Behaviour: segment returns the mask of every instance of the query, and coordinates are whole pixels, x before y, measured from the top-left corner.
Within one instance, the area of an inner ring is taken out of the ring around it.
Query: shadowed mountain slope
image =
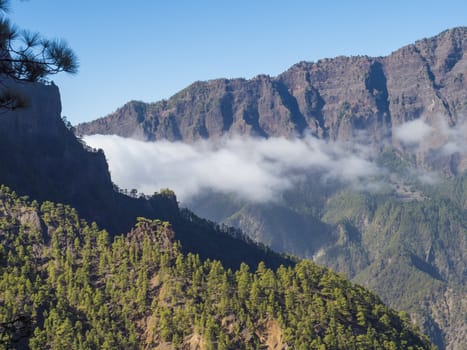
[[[28,83],[13,83],[12,88],[19,92],[27,101],[27,107],[9,111],[3,111],[0,115],[0,184],[7,185],[21,195],[28,195],[32,199],[40,201],[48,200],[73,206],[84,219],[94,221],[114,235],[129,231],[139,216],[170,221],[185,250],[198,254],[203,258],[220,259],[227,267],[238,267],[242,261],[254,267],[262,260],[273,268],[282,263],[291,265],[291,261],[257,245],[237,231],[227,228],[221,228],[213,223],[199,218],[187,210],[180,210],[174,193],[170,191],[155,194],[147,197],[133,198],[120,193],[112,183],[104,153],[84,146],[65,125],[60,116],[61,108],[59,92],[57,86]]]

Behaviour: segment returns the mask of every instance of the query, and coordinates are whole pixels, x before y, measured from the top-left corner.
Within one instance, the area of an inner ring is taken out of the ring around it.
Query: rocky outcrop
[[[51,200],[59,202],[73,203],[83,211],[85,216],[93,214],[86,209],[86,203],[103,200],[114,190],[103,151],[87,151],[63,122],[61,118],[61,106],[59,90],[55,85],[47,85],[36,83],[9,82],[3,79],[2,85],[6,85],[17,94],[23,97],[25,103],[24,107],[11,110],[2,110],[0,114],[0,162],[2,166],[0,173],[0,183],[8,185],[21,193],[29,195],[33,198],[40,200]],[[92,220],[102,221],[104,218],[96,216]]]

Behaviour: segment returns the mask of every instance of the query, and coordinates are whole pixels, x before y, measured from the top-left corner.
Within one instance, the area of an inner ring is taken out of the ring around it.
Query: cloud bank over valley
[[[359,188],[374,189],[381,185],[379,175],[391,174],[391,169],[380,168],[374,160],[378,157],[373,146],[356,143],[328,142],[311,136],[293,139],[279,138],[227,137],[216,141],[204,140],[192,144],[165,141],[147,142],[110,135],[93,135],[84,137],[85,143],[94,148],[102,148],[108,160],[113,181],[121,188],[134,189],[146,194],[151,194],[165,187],[174,190],[180,200],[186,201],[205,190],[235,194],[244,199],[256,202],[265,202],[280,198],[280,194],[308,175],[319,176],[321,181],[336,180]],[[433,126],[420,119],[401,124],[393,129],[393,138],[405,147],[405,151],[415,154],[428,151],[437,153],[444,156],[450,156],[455,153],[463,155],[467,154],[467,122],[450,129],[445,123]],[[430,172],[417,170],[418,176],[422,182],[425,176],[431,179],[437,178]]]
[[[146,194],[151,194],[163,188],[169,188],[175,191],[178,198],[184,201],[206,189],[227,193],[234,193],[245,199],[258,202],[274,200],[281,192],[289,188],[305,174],[311,172],[320,172],[323,180],[331,179],[351,183],[359,182],[381,173],[381,169],[370,161],[371,153],[367,148],[355,148],[336,143],[328,143],[310,136],[300,139],[271,138],[265,139],[246,137],[227,138],[214,142],[202,141],[192,144],[165,141],[145,142],[112,135],[93,135],[84,137],[85,143],[94,148],[102,148],[108,160],[113,181],[120,187],[130,189],[135,188]]]

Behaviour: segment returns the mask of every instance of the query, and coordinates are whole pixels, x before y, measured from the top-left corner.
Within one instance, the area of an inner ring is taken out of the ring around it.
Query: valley
[[[391,306],[406,311],[440,348],[460,349],[467,335],[464,317],[467,312],[465,296],[465,259],[467,230],[466,197],[467,142],[465,137],[467,108],[466,86],[462,77],[466,70],[467,29],[463,27],[452,29],[402,48],[385,57],[340,57],[312,62],[300,62],[276,77],[258,76],[252,79],[220,79],[195,83],[167,100],[151,103],[133,101],[103,118],[76,126],[77,135],[110,134],[150,141],[156,146],[164,140],[183,143],[206,158],[245,151],[234,144],[242,141],[250,148],[244,152],[253,156],[236,159],[236,168],[214,162],[210,169],[226,167],[218,176],[228,182],[243,176],[249,192],[216,182],[200,182],[199,189],[182,197],[182,204],[202,217],[238,228],[252,239],[277,251],[309,259],[343,273],[351,279],[374,290]],[[273,169],[271,181],[285,181],[286,185],[271,190],[266,199],[255,196],[255,190],[273,188],[252,175],[265,169]],[[250,172],[253,186],[247,185],[250,177],[241,171],[244,162],[256,162],[257,168]],[[105,136],[85,136],[85,140],[97,147],[104,145]],[[111,163],[117,158],[110,141],[104,148]],[[358,166],[358,173],[346,178],[346,172]],[[196,170],[196,160],[188,159],[186,165]],[[171,168],[170,162],[158,165]]]
[[[166,99],[149,103],[133,100],[104,117],[73,126],[63,114],[60,88],[48,77],[60,72],[75,74],[80,63],[65,41],[42,38],[40,34],[19,30],[9,22],[9,1],[0,4],[0,349],[21,349],[429,349],[464,350],[467,338],[466,259],[467,237],[467,27],[455,27],[403,47],[385,56],[341,56],[297,63],[276,76],[260,74],[252,78],[222,78],[195,82]]]

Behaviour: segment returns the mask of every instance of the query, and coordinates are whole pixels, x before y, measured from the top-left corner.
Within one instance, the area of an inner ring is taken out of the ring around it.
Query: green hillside
[[[29,202],[26,197],[19,197],[4,186],[0,190],[0,322],[0,343],[4,348],[31,349],[135,349],[147,348],[166,349],[190,348],[213,349],[255,349],[267,347],[303,349],[403,349],[431,349],[427,340],[413,329],[407,316],[387,308],[376,295],[334,273],[307,260],[302,261],[294,267],[280,267],[274,272],[260,263],[256,271],[252,271],[243,263],[237,271],[225,269],[219,261],[201,261],[197,255],[182,253],[169,223],[141,218],[130,234],[110,239],[106,231],[80,219],[74,209],[60,204]]]

